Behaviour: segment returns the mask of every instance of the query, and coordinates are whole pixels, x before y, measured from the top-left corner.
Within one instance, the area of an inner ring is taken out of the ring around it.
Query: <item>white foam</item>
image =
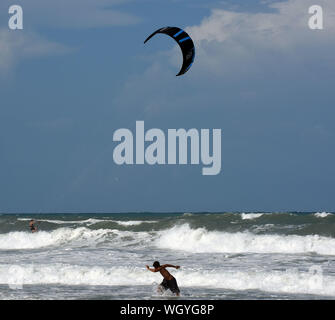
[[[159,221],[146,221],[132,220],[126,221],[112,220],[100,219],[88,218],[90,219],[82,220],[76,220],[72,221],[68,220],[55,220],[39,219],[35,221],[40,222],[46,222],[56,224],[85,224],[89,226],[97,223],[104,222],[113,222],[123,226],[133,226],[142,224],[147,223],[156,223]],[[29,218],[18,218],[18,220],[23,221],[27,221],[32,219]]]
[[[111,221],[111,220],[88,218],[90,219],[80,220],[76,220],[72,221],[68,220],[55,220],[41,219],[35,220],[37,223],[42,222],[46,222],[56,224],[83,224],[92,225],[96,223],[102,222]],[[30,218],[18,218],[19,221],[26,221],[31,220]]]
[[[190,287],[194,286],[238,290],[259,290],[267,292],[289,293],[294,294],[311,294],[331,296],[335,295],[335,277],[327,277],[309,272],[289,271],[269,271],[251,270],[247,272],[243,271],[224,271],[220,272],[214,270],[212,271],[206,271],[190,272],[184,271],[178,274],[178,278],[180,286]]]
[[[324,218],[330,215],[333,215],[331,213],[325,212],[318,212],[314,214],[316,217],[320,218]]]
[[[92,240],[97,241],[105,236],[108,232],[108,230],[90,230],[86,228],[82,227],[74,229],[66,228],[60,228],[56,230],[50,232],[42,231],[38,231],[37,233],[25,232],[12,232],[5,234],[0,234],[0,249],[10,250],[11,249],[31,249],[63,244],[69,242],[77,240],[81,240],[88,241]]]
[[[264,214],[262,213],[242,213],[241,216],[242,219],[245,220],[249,220],[258,218],[262,216]]]
[[[152,283],[153,277],[150,277],[149,272],[145,272],[145,268],[138,268],[112,267],[107,269],[99,266],[94,267],[60,264],[56,264],[54,265],[0,265],[0,283],[3,284],[13,283],[18,284],[52,284],[75,285],[143,285]]]
[[[301,236],[295,235],[256,235],[249,232],[243,232],[231,233],[215,231],[209,231],[204,228],[193,229],[187,224],[183,224],[172,228],[168,230],[160,231],[159,236],[155,241],[155,245],[160,248],[175,250],[181,250],[194,253],[209,253],[213,252],[232,253],[285,253],[289,254],[298,253],[308,253],[313,252],[325,255],[335,255],[335,239],[316,235]]]
[[[5,234],[0,234],[0,250],[33,249],[67,244],[88,246],[111,240],[114,246],[120,246],[132,244],[147,240],[150,236],[150,234],[145,232],[138,232],[122,231],[115,229],[105,229],[91,230],[85,227],[75,228],[76,229],[66,228],[60,228],[56,230],[48,232],[44,231],[38,231],[37,233],[23,232],[12,232]]]
[[[300,235],[255,234],[248,232],[240,232],[232,233],[216,231],[209,231],[204,228],[199,228],[193,229],[187,224],[174,226],[170,229],[153,232],[141,232],[123,231],[116,229],[105,229],[91,230],[84,227],[74,228],[61,228],[48,232],[44,231],[40,231],[36,233],[24,232],[12,232],[4,234],[0,234],[0,250],[31,249],[62,245],[87,246],[108,242],[108,246],[122,246],[146,244],[148,242],[153,240],[153,245],[159,248],[164,249],[179,250],[194,253],[213,253],[217,252],[226,253],[282,253],[286,254],[307,253],[315,253],[323,255],[335,255],[335,239],[333,238],[314,235],[298,236]]]
[[[182,292],[184,287],[198,287],[239,290],[260,290],[268,292],[312,294],[330,296],[335,296],[335,278],[330,276],[324,276],[310,272],[305,272],[290,270],[286,271],[272,271],[252,270],[248,271],[206,270],[180,269],[182,270],[172,272],[176,277]],[[31,285],[43,284],[46,285],[58,284],[67,285],[89,285],[122,286],[153,285],[151,284],[159,283],[162,279],[159,274],[148,272],[145,268],[135,267],[113,267],[107,268],[60,264],[50,265],[19,265],[11,266],[3,264],[0,267],[0,284]]]
[[[133,220],[127,221],[116,221],[114,220],[112,221],[120,225],[125,226],[132,226],[148,223],[156,223],[159,221],[131,221]]]

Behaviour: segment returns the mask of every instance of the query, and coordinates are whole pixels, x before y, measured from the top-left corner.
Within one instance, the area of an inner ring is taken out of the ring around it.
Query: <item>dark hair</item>
[[[153,267],[158,268],[160,265],[161,264],[157,261],[156,260],[153,264]]]

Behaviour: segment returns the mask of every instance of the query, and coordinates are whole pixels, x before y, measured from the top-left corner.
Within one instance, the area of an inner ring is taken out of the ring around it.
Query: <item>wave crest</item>
[[[258,218],[262,216],[264,214],[262,213],[242,213],[241,216],[242,220],[249,220]]]
[[[187,223],[164,231],[160,231],[160,237],[155,241],[156,247],[174,250],[181,250],[196,253],[213,253],[217,252],[222,253],[285,253],[289,254],[300,253],[316,253],[326,255],[335,255],[335,239],[316,235],[301,236],[295,235],[256,235],[249,232],[243,232],[231,233],[215,231],[209,231],[203,228],[192,229]]]
[[[77,246],[86,246],[95,245],[107,241],[112,241],[114,246],[123,246],[133,244],[137,244],[142,241],[146,241],[150,236],[150,234],[146,232],[140,232],[122,231],[115,229],[101,229],[93,230],[83,227],[77,228],[60,228],[50,232],[44,231],[38,231],[37,233],[21,232],[12,232],[5,234],[0,234],[0,250],[34,249],[52,246],[66,245],[69,244]]]
[[[320,218],[324,218],[333,214],[326,212],[318,212],[314,214],[316,217]]]

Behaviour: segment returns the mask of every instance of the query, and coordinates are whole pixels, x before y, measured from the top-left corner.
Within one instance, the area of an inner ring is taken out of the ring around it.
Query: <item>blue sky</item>
[[[335,211],[334,183],[335,173],[334,95],[335,47],[335,4],[330,0],[316,1],[323,7],[325,27],[322,31],[308,29],[308,9],[315,1],[303,0],[275,1],[218,1],[102,0],[98,1],[80,0],[55,1],[35,0],[14,2],[22,5],[24,13],[24,31],[8,31],[8,8],[13,1],[4,0],[0,7],[0,212],[115,212],[138,211],[256,211],[317,210]],[[144,120],[146,128],[222,128],[222,172],[216,176],[201,176],[201,166],[116,166],[113,161],[113,132],[119,128],[135,129],[135,120]],[[143,41],[153,30],[168,25],[186,28],[196,44],[196,60],[190,71],[183,77],[174,77],[180,68],[181,56],[173,41],[163,36],[157,36],[144,46]]]

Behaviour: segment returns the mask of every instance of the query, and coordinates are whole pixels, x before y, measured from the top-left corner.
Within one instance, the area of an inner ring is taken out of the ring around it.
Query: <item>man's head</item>
[[[153,264],[153,267],[156,268],[160,267],[160,263],[157,261],[156,260]]]

